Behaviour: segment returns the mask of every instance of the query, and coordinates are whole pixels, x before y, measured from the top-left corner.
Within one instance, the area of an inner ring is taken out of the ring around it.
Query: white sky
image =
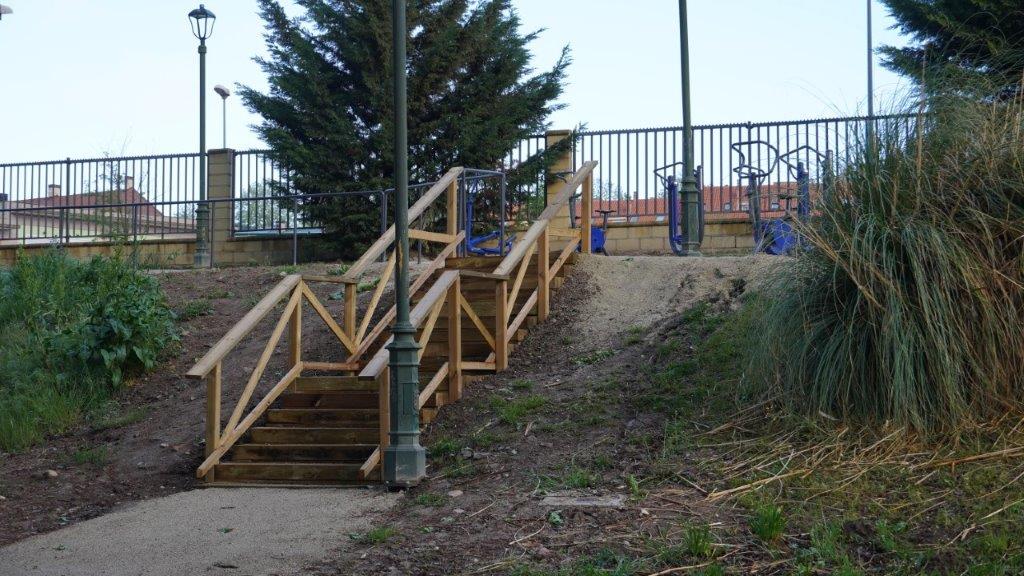
[[[114,155],[188,152],[198,147],[198,58],[186,16],[198,0],[0,0],[16,12],[0,21],[0,163]],[[866,108],[866,0],[689,0],[695,123],[800,119],[863,113]],[[558,129],[584,123],[593,130],[681,124],[677,0],[513,0],[527,29],[547,28],[533,48],[538,69],[550,67],[566,43],[572,48],[574,61],[563,101],[569,106],[551,119]],[[212,148],[221,146],[221,102],[212,91],[213,84],[265,86],[264,76],[251,57],[263,53],[263,27],[253,0],[210,0],[205,3],[218,17],[208,54],[208,143]],[[263,146],[248,127],[258,121],[233,96],[228,102],[228,145],[236,150]],[[905,82],[876,65],[876,95],[881,111],[906,87]],[[875,2],[875,44],[903,44],[883,6]]]

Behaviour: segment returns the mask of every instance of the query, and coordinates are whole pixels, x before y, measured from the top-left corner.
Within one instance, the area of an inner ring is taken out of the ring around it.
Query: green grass
[[[352,535],[353,539],[365,544],[374,545],[383,544],[393,537],[398,533],[396,529],[388,526],[383,526],[371,530],[365,533]]]
[[[600,476],[589,469],[572,464],[567,467],[561,475],[541,475],[538,479],[538,487],[543,490],[548,491],[563,489],[579,489],[592,488],[596,486],[600,480]]]
[[[511,425],[520,425],[526,416],[535,412],[546,404],[546,399],[542,396],[536,395],[532,395],[527,397],[519,399],[507,400],[499,396],[492,397],[490,404],[492,409],[496,412],[501,422]]]
[[[578,357],[575,359],[575,363],[581,366],[588,365],[592,365],[614,356],[615,352],[613,350],[604,349],[593,351]]]
[[[197,318],[197,317],[210,315],[214,309],[210,301],[205,298],[199,298],[188,302],[179,308],[175,310],[175,314],[178,320],[184,322]]]
[[[120,428],[140,421],[145,418],[148,412],[146,408],[142,407],[132,407],[125,409],[115,407],[107,412],[97,416],[93,421],[92,428],[97,431]]]
[[[448,500],[443,494],[431,493],[427,492],[418,495],[413,499],[413,503],[419,506],[430,507],[440,507]]]
[[[81,465],[86,465],[101,466],[107,463],[110,457],[109,449],[105,446],[100,446],[89,449],[80,449],[75,451],[71,456],[71,460],[74,464]]]
[[[841,192],[827,195],[818,208],[821,215],[802,228],[811,248],[779,271],[767,295],[756,355],[751,359],[752,384],[786,400],[797,412],[865,423],[891,422],[927,434],[955,434],[1024,408],[1024,289],[1024,177],[1024,100],[979,100],[973,86],[942,86],[925,100],[931,115],[920,123],[920,138],[901,139],[897,132],[882,128],[876,142],[844,167]]]
[[[138,272],[121,257],[98,257],[85,262],[72,259],[56,249],[31,258],[21,254],[12,268],[0,271],[0,377],[0,451],[19,451],[42,440],[46,435],[65,431],[85,417],[97,415],[134,374],[154,368],[160,355],[172,352],[177,341],[173,316],[155,279]]]
[[[784,534],[786,523],[785,517],[781,508],[775,505],[766,504],[760,506],[755,510],[750,522],[750,531],[765,543],[773,543],[779,540]]]
[[[690,556],[701,559],[714,557],[714,545],[712,539],[710,528],[706,526],[690,526],[686,531],[684,541],[684,545],[687,552]]]

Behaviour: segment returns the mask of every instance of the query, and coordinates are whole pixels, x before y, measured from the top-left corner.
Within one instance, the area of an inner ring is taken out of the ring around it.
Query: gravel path
[[[30,538],[0,549],[0,576],[177,576],[188,574],[247,576],[267,576],[293,572],[307,563],[322,560],[330,550],[351,541],[348,534],[372,529],[374,515],[391,507],[398,497],[377,491],[350,489],[234,489],[195,490],[137,503],[119,511],[51,533]]]

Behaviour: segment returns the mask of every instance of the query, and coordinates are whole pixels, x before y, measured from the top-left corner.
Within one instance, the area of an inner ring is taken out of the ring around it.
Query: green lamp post
[[[390,443],[384,450],[382,466],[384,483],[399,488],[417,485],[425,476],[425,451],[419,442],[419,368],[418,345],[415,340],[415,329],[411,324],[409,316],[408,156],[407,136],[406,0],[393,0],[394,138],[394,168],[396,199],[395,223],[398,264],[395,282],[396,304],[396,319],[392,329],[393,339],[388,348],[390,356]]]
[[[196,211],[196,222],[197,238],[194,259],[194,266],[198,268],[208,267],[212,264],[209,246],[209,207],[207,201],[206,135],[206,40],[211,36],[216,19],[215,15],[201,4],[198,9],[193,10],[188,14],[194,35],[200,42],[198,49],[200,61],[200,128],[199,137],[200,141],[199,172],[199,204]]]
[[[684,199],[686,236],[683,248],[683,256],[700,256],[700,215],[699,204],[701,200],[694,172],[695,159],[691,107],[691,83],[689,61],[688,21],[687,4],[686,0],[679,0],[680,14],[681,56],[684,130],[684,161],[681,191]]]

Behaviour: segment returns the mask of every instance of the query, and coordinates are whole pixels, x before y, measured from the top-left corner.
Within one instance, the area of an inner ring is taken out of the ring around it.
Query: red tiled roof
[[[151,218],[162,218],[163,214],[133,187],[128,189],[68,195],[51,196],[21,200],[17,201],[19,205],[27,207],[52,208],[68,207],[73,208],[92,208],[97,206],[131,204],[139,204],[138,213],[140,217]]]

